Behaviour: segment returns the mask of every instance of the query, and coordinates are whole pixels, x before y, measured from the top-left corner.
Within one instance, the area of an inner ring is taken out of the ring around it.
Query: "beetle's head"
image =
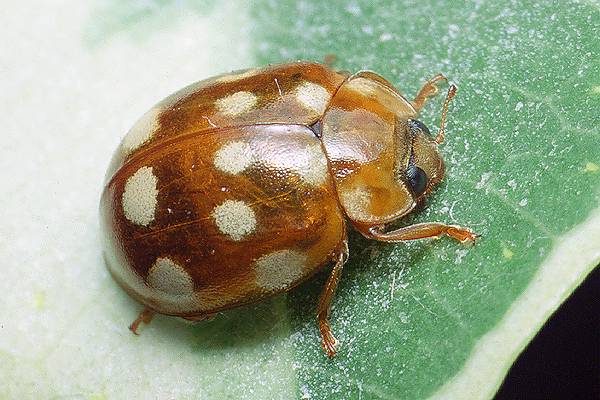
[[[403,127],[404,135],[407,145],[404,150],[404,154],[397,170],[398,178],[402,180],[411,192],[415,201],[419,202],[443,179],[445,170],[444,163],[437,146],[442,143],[444,139],[444,128],[446,115],[449,102],[454,96],[456,92],[456,86],[452,85],[449,89],[443,108],[441,121],[440,130],[436,137],[432,136],[428,128],[420,121],[416,119],[408,119]]]

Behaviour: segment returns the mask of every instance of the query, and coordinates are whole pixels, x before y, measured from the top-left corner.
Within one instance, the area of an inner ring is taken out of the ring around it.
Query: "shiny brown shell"
[[[410,133],[406,122],[418,114],[413,105],[380,76],[367,71],[352,75],[336,72],[320,64],[299,62],[237,72],[198,82],[170,96],[148,111],[132,128],[117,150],[109,168],[100,207],[106,262],[114,278],[133,297],[155,312],[194,318],[249,303],[294,287],[337,258],[345,243],[346,219],[367,236],[373,237],[370,228],[401,218],[413,209],[417,200],[406,180],[405,169],[414,158],[415,146],[422,146],[422,168],[441,179],[444,164],[432,145],[417,140]]]

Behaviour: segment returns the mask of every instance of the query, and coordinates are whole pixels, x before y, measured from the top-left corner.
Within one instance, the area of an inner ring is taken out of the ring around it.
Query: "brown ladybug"
[[[440,131],[434,138],[417,116],[429,97],[437,93],[436,83],[447,79],[441,74],[426,82],[413,101],[408,100],[380,75],[365,71],[350,75],[315,63],[299,62],[237,72],[194,83],[167,98],[148,111],[130,130],[112,158],[100,204],[107,267],[117,282],[146,308],[130,327],[135,333],[140,322],[149,322],[155,312],[195,321],[205,319],[218,312],[254,302],[294,288],[331,262],[335,263],[318,303],[317,316],[324,349],[330,357],[335,354],[337,342],[328,325],[330,304],[348,252],[346,234],[348,223],[368,238],[388,243],[447,235],[465,243],[477,237],[467,228],[439,223],[421,223],[387,231],[385,226],[409,214],[423,197],[444,177],[444,164],[436,146],[444,140],[444,123],[447,107],[457,88],[451,85],[443,108]]]

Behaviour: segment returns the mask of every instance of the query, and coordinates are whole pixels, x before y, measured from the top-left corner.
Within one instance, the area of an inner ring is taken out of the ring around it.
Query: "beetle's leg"
[[[442,235],[446,235],[463,243],[475,241],[478,235],[471,231],[470,229],[454,225],[449,225],[434,222],[430,223],[421,223],[404,227],[388,232],[384,232],[384,225],[371,226],[366,229],[360,229],[361,233],[368,237],[379,241],[390,242],[395,242],[420,239],[425,238],[437,238]]]
[[[139,335],[137,331],[141,323],[148,324],[151,322],[152,318],[154,315],[154,311],[151,310],[147,308],[145,308],[138,316],[136,320],[129,326],[129,328],[134,334]]]
[[[333,336],[328,320],[332,301],[344,264],[348,257],[348,246],[345,234],[336,255],[336,261],[332,271],[321,294],[317,308],[317,316],[320,332],[322,339],[322,347],[331,359],[336,353],[336,348],[338,343],[337,339]]]
[[[436,95],[439,90],[435,84],[441,81],[449,81],[443,74],[437,74],[426,82],[422,87],[413,101],[412,104],[416,111],[419,112],[421,111],[428,99]]]

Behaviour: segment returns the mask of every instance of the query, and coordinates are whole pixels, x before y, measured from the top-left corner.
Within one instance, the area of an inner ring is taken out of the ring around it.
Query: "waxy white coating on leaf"
[[[165,257],[163,258],[158,258],[149,270],[147,280],[148,283],[152,288],[171,295],[179,295],[192,294],[194,291],[194,283],[191,277],[184,268],[177,264],[169,258]]]
[[[212,215],[215,221],[216,225],[220,232],[228,236],[233,240],[238,241],[255,231],[256,225],[256,217],[252,208],[242,201],[236,200],[227,200],[214,209]]]
[[[125,185],[122,200],[123,211],[126,218],[131,222],[139,225],[146,226],[151,223],[154,219],[158,193],[157,186],[157,179],[153,172],[152,168],[147,166],[141,168],[129,177]]]
[[[263,256],[257,260],[255,264],[256,280],[257,286],[270,291],[285,288],[295,281],[299,279],[303,276],[307,257],[303,254],[297,251],[291,250],[281,250]]]
[[[256,95],[250,92],[244,91],[240,91],[226,97],[218,99],[215,103],[217,110],[222,114],[228,116],[236,116],[254,109],[258,100]]]
[[[159,129],[159,118],[161,111],[159,108],[155,107],[146,112],[133,126],[122,140],[122,146],[126,154],[130,154],[139,147],[152,138],[153,134]]]
[[[214,164],[217,169],[230,174],[237,174],[244,171],[252,164],[253,158],[252,149],[248,143],[236,141],[238,142],[230,142],[221,147],[215,154]]]
[[[295,95],[299,103],[300,103],[306,108],[314,112],[319,115],[322,115],[331,97],[330,93],[323,87],[317,84],[310,82],[304,82],[295,89]]]

